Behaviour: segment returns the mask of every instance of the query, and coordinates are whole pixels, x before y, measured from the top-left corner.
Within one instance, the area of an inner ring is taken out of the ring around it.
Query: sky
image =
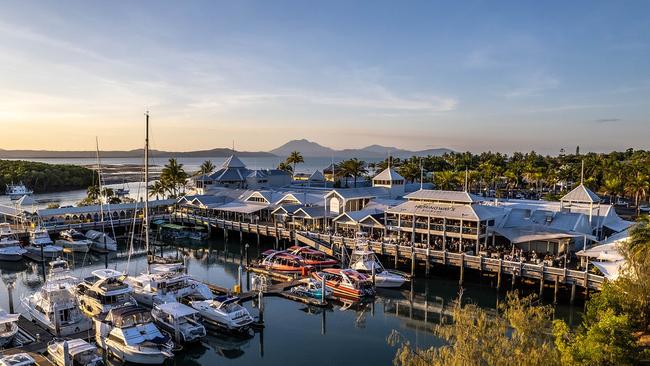
[[[251,151],[270,150],[292,139],[306,138],[334,148],[353,148],[376,144],[411,149],[446,147],[461,151],[530,151],[557,154],[560,149],[603,152],[633,148],[650,149],[650,1],[637,1],[319,1],[0,1],[0,15],[0,149],[93,150],[98,136],[102,150],[134,149],[143,146],[144,112],[150,110],[152,148],[179,151],[227,147]]]

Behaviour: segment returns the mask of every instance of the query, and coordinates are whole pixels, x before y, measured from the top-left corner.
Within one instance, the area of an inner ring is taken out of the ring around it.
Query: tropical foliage
[[[174,198],[179,197],[179,193],[184,192],[184,189],[187,183],[188,176],[183,167],[183,164],[179,163],[176,158],[170,158],[167,164],[163,168],[161,173],[160,182],[165,189],[169,194],[169,196]]]
[[[196,173],[199,175],[211,174],[215,169],[215,166],[211,160],[207,160],[202,163],[198,172]]]
[[[296,170],[296,164],[304,163],[304,159],[300,152],[296,151],[294,151],[286,158],[286,163],[292,166],[292,170],[290,171],[295,172]]]
[[[52,192],[76,189],[84,189],[93,184],[93,181],[97,181],[96,174],[91,170],[87,168],[79,166],[66,164],[49,164],[37,162],[26,161],[0,160],[0,187],[4,188],[6,184],[22,182],[29,188],[38,193]]]
[[[357,185],[357,181],[358,177],[364,176],[368,172],[365,161],[354,158],[339,163],[338,168],[337,175],[347,177],[352,177],[354,182],[354,187],[358,186]]]

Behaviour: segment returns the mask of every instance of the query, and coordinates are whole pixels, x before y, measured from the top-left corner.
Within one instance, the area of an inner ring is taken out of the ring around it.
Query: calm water
[[[240,365],[262,364],[269,365],[303,364],[320,365],[391,365],[395,350],[387,344],[386,339],[393,329],[397,330],[416,346],[427,347],[439,345],[440,341],[432,335],[431,328],[442,316],[434,311],[425,314],[422,309],[426,301],[431,305],[449,304],[455,297],[458,291],[457,276],[452,271],[427,279],[416,279],[411,286],[401,290],[381,290],[373,303],[346,308],[343,304],[336,304],[330,309],[310,308],[305,305],[276,297],[265,297],[265,328],[250,339],[240,339],[221,336],[210,336],[203,342],[179,352],[172,362],[177,365],[235,364]],[[220,240],[212,239],[204,245],[183,245],[180,250],[189,253],[188,272],[200,279],[226,287],[231,287],[236,283],[238,265],[233,262],[233,257],[239,259],[241,251],[239,244],[231,241],[227,246]],[[0,306],[8,310],[6,283],[8,278],[14,277],[16,281],[14,296],[15,311],[20,311],[20,298],[37,290],[41,284],[40,266],[30,261],[19,265],[0,264],[3,280],[0,284]],[[472,301],[485,308],[495,308],[499,297],[486,281],[475,280],[465,283],[464,300]],[[78,256],[74,260],[74,274],[79,277],[89,275],[92,270],[104,267],[104,257]],[[127,269],[127,259],[110,259],[109,267],[135,274],[142,272],[146,266],[145,258],[132,258]],[[559,306],[555,315],[577,323],[580,311],[567,306]],[[254,245],[248,250],[251,259],[270,245],[264,243],[259,249]],[[257,316],[258,311],[250,302],[245,304],[253,316]],[[173,256],[176,250],[168,248],[166,256]],[[224,261],[224,249],[228,254]],[[245,283],[248,276],[244,273]]]

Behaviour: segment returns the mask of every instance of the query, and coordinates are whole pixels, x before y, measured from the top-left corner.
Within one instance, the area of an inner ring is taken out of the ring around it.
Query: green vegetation
[[[184,194],[185,188],[187,183],[188,175],[183,168],[183,164],[179,163],[175,158],[170,158],[168,162],[162,169],[160,180],[152,184],[149,188],[149,197],[164,198],[176,198]],[[210,169],[206,161],[201,165],[201,169]],[[210,168],[214,169],[213,164]]]
[[[100,190],[99,185],[92,185],[87,188],[87,197],[77,203],[77,206],[97,205],[101,203],[113,204],[117,204],[129,202],[133,202],[134,200],[128,197],[121,197],[117,196],[112,188],[104,188]]]
[[[552,321],[552,309],[547,306],[535,305],[532,297],[521,299],[514,294],[508,294],[507,300],[498,317],[489,317],[488,312],[473,305],[458,306],[454,311],[452,324],[436,326],[434,333],[446,342],[446,346],[424,350],[414,348],[397,334],[390,335],[389,343],[399,346],[394,361],[395,365],[413,366],[426,365],[555,365],[631,365],[650,362],[650,353],[646,339],[650,330],[650,218],[644,215],[633,228],[630,239],[619,248],[626,262],[618,279],[606,283],[601,292],[593,295],[587,303],[585,315],[580,326],[572,331],[563,320]]]
[[[296,164],[303,163],[304,163],[304,159],[302,155],[297,151],[293,151],[287,158],[285,162],[288,164],[292,165],[292,172],[295,172]]]
[[[43,193],[79,189],[83,189],[93,184],[96,179],[96,174],[91,170],[80,166],[64,164],[49,164],[36,162],[26,161],[0,160],[0,187],[4,188],[6,184],[22,182],[36,193]]]
[[[215,169],[215,167],[211,160],[207,160],[202,163],[198,172],[197,171],[197,175],[202,175],[211,174]]]
[[[291,173],[293,173],[293,168],[290,164],[285,161],[283,162],[282,162],[278,165],[277,169],[285,171]]]
[[[354,186],[356,189],[357,183],[357,178],[364,175],[368,172],[365,161],[360,160],[356,158],[346,160],[340,163],[338,167],[337,175],[348,177],[353,177],[354,181]]]

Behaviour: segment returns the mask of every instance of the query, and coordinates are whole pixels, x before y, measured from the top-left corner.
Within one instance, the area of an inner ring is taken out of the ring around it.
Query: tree
[[[356,189],[357,182],[357,178],[366,174],[367,172],[366,165],[365,161],[360,160],[355,158],[341,162],[340,165],[341,175],[345,176],[349,176],[353,177],[354,181],[354,186]]]
[[[291,164],[293,168],[292,171],[293,172],[297,171],[296,170],[296,164],[303,163],[304,163],[304,159],[302,155],[298,151],[294,151],[286,158],[286,163]]]
[[[161,196],[164,199],[167,192],[167,188],[159,181],[155,181],[150,187],[149,185],[149,197],[154,197],[155,195],[156,200],[159,200]]]
[[[627,182],[625,189],[628,193],[634,197],[635,201],[635,206],[637,209],[637,216],[640,211],[639,204],[639,200],[645,198],[650,188],[650,181],[647,174],[646,174],[641,171],[637,171]]]
[[[198,173],[202,175],[204,175],[212,173],[214,171],[215,167],[211,160],[205,160],[201,165]]]
[[[434,177],[435,183],[438,189],[446,190],[450,190],[455,189],[458,181],[457,176],[455,172],[450,170],[446,170],[435,174]]]
[[[552,307],[533,305],[534,297],[519,298],[515,292],[507,295],[506,303],[500,307],[501,315],[493,317],[486,311],[475,305],[457,305],[453,311],[453,322],[449,324],[440,324],[434,328],[434,334],[445,342],[444,346],[431,348],[424,350],[414,349],[395,332],[389,338],[389,343],[400,346],[393,361],[395,365],[410,366],[447,365],[559,365],[559,355],[554,346],[553,338],[549,331],[551,325]]]
[[[177,159],[173,158],[170,158],[167,164],[163,167],[161,175],[160,181],[167,189],[173,197],[178,197],[179,189],[184,188],[186,184],[187,178],[187,174],[183,168],[183,164],[178,163]]]
[[[92,185],[87,188],[87,197],[88,199],[93,201],[97,201],[101,193],[98,185]]]
[[[398,168],[398,173],[404,177],[407,181],[411,182],[415,182],[416,179],[420,178],[421,174],[420,163],[418,158],[414,158],[407,161]]]
[[[293,173],[293,167],[285,161],[280,163],[277,168],[278,170],[282,170],[288,172]]]

